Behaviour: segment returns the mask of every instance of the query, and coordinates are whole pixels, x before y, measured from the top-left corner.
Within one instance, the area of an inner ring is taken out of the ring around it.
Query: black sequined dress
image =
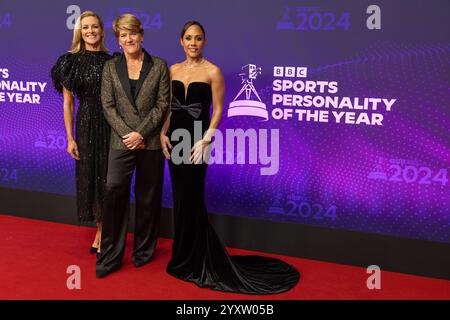
[[[230,256],[213,228],[208,221],[208,214],[205,204],[205,184],[207,167],[205,163],[195,165],[186,163],[175,164],[172,157],[169,164],[173,192],[175,225],[175,232],[171,259],[168,264],[166,270],[169,274],[177,278],[194,283],[200,287],[208,287],[215,290],[248,294],[273,294],[287,291],[296,285],[300,277],[299,272],[291,265],[278,259],[253,255],[245,256]],[[210,122],[210,107],[212,100],[212,92],[211,87],[208,83],[200,82],[192,82],[186,89],[183,82],[176,80],[172,80],[172,112],[168,134],[169,138],[176,129],[186,129],[194,139],[191,140],[192,146],[195,142],[195,121],[200,121],[203,133],[208,129]],[[171,144],[175,147],[180,141],[171,139]]]
[[[105,52],[87,51],[83,53],[67,53],[61,56],[51,70],[51,76],[56,90],[61,93],[64,87],[73,93],[79,102],[76,115],[75,133],[80,159],[76,163],[77,214],[80,222],[96,221],[100,223],[103,212],[103,200],[105,192],[108,153],[109,149],[110,128],[104,117],[100,98],[103,64],[112,57]]]

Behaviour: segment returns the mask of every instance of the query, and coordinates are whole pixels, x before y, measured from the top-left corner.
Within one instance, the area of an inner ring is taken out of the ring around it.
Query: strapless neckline
[[[186,103],[190,86],[194,84],[203,84],[208,86],[212,86],[209,83],[201,81],[193,81],[191,82],[186,86],[184,82],[183,81],[174,79],[172,82],[177,82],[182,84],[183,86],[184,96],[184,100]]]

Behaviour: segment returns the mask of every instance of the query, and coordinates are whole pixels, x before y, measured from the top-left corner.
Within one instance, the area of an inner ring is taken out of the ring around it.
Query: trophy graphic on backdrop
[[[264,120],[268,120],[268,112],[265,104],[261,100],[253,84],[253,80],[257,79],[257,75],[261,73],[261,68],[257,68],[257,66],[253,64],[248,64],[242,67],[245,72],[240,74],[242,82],[241,81],[242,87],[241,89],[234,99],[229,105],[228,113],[228,117],[239,116],[251,116],[263,118]],[[245,100],[237,99],[245,92]],[[256,97],[258,100],[252,100],[252,96]]]
[[[41,130],[39,130],[39,132],[38,136],[35,141],[34,146],[34,147],[39,148],[41,147],[46,148],[47,146],[47,144],[44,136],[44,132]]]
[[[285,212],[283,208],[281,203],[282,195],[281,193],[277,193],[275,196],[274,200],[271,207],[269,208],[268,212],[274,214],[284,214]]]
[[[281,21],[277,23],[277,30],[295,30],[293,22],[291,21],[290,12],[290,8],[288,7],[286,7]]]
[[[387,176],[385,171],[383,168],[383,160],[380,156],[377,163],[372,170],[368,175],[368,179],[375,180],[387,180]]]

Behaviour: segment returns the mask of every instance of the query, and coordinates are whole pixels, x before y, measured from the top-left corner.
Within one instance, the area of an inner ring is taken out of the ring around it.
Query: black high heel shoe
[[[98,252],[98,248],[91,246],[89,253],[92,254],[94,254]]]

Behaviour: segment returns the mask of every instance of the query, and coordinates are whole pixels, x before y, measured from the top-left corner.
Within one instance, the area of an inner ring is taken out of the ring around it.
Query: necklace
[[[205,59],[202,57],[200,62],[196,63],[194,63],[188,64],[187,61],[184,62],[184,66],[187,68],[192,69],[190,68],[194,68],[204,63]]]

